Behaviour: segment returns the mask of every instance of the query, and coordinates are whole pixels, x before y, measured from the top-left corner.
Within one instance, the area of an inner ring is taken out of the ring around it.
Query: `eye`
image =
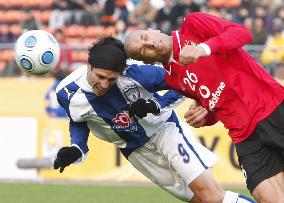
[[[115,82],[117,78],[111,78],[110,77],[109,82]]]
[[[142,39],[140,40],[146,40],[147,38],[147,34],[141,34],[140,38]]]
[[[105,77],[104,76],[100,74],[96,74],[97,78],[100,79],[104,79]]]
[[[147,38],[147,34],[144,34],[144,40],[148,39]]]

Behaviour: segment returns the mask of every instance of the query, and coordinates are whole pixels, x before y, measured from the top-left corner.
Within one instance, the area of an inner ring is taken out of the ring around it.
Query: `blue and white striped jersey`
[[[96,96],[92,91],[91,87],[86,80],[87,74],[87,66],[80,67],[63,80],[58,86],[56,90],[58,102],[66,111],[70,121],[69,127],[70,129],[71,143],[79,146],[85,155],[88,151],[87,141],[90,131],[99,138],[114,144],[121,149],[122,153],[127,157],[134,150],[142,146],[156,133],[161,129],[166,122],[179,122],[171,115],[175,113],[171,110],[179,103],[183,100],[183,96],[170,89],[162,96],[155,92],[168,89],[164,81],[165,70],[161,67],[149,65],[142,65],[132,64],[126,69],[122,75],[118,77],[116,84],[103,96]],[[127,105],[137,100],[138,98],[151,99],[155,99],[162,109],[159,115],[148,114],[144,119],[130,118],[126,109]]]

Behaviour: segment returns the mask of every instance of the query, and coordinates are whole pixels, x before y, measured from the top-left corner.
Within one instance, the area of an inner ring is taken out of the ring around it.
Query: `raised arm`
[[[87,144],[88,138],[90,131],[88,127],[86,122],[74,122],[70,114],[69,108],[70,100],[66,96],[65,91],[58,91],[57,94],[57,99],[59,103],[65,110],[69,118],[69,129],[71,140],[71,145],[69,146],[62,147],[58,152],[56,158],[54,162],[54,169],[60,169],[60,173],[62,173],[66,167],[73,163],[78,163],[82,162],[85,158],[89,150]]]
[[[195,63],[200,57],[204,57],[208,56],[212,54],[224,54],[236,49],[239,49],[252,40],[252,35],[248,29],[244,26],[233,22],[227,21],[222,19],[205,13],[198,13],[192,13],[187,16],[182,26],[179,31],[181,33],[190,33],[199,39],[201,39],[201,43],[196,46],[188,45],[183,46],[179,54],[179,61],[182,65],[186,65],[189,63]]]
[[[228,21],[209,14],[197,12],[196,13],[192,13],[188,15],[185,19],[184,24],[180,30],[185,30],[190,29],[189,31],[194,33],[194,34],[202,39],[204,44],[208,45],[211,51],[211,54],[220,54],[225,53],[231,50],[241,48],[252,40],[252,35],[250,31],[243,25]]]

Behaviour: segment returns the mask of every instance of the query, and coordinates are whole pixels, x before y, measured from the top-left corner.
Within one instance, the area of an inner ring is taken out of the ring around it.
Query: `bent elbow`
[[[243,37],[245,38],[243,38],[245,42],[245,44],[246,44],[252,41],[253,39],[253,35],[251,31],[246,27],[243,25],[243,35],[244,33]]]
[[[253,35],[248,29],[247,39],[247,43],[251,42],[253,39]]]

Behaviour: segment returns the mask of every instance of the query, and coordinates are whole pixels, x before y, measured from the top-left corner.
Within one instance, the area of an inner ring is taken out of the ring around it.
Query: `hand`
[[[202,47],[198,46],[197,46],[188,45],[184,46],[180,52],[179,57],[179,63],[184,66],[190,63],[195,63],[199,58],[203,56],[207,56],[205,51]]]
[[[140,118],[146,117],[147,113],[151,113],[156,114],[160,113],[160,109],[154,101],[150,99],[147,100],[140,98],[139,99],[129,105],[126,110],[130,111],[129,112],[129,116],[132,117],[135,115],[136,116]]]
[[[187,123],[191,126],[196,128],[200,128],[200,127],[204,126],[205,122],[205,118],[208,113],[207,109],[201,106],[195,107],[197,106],[190,106],[189,110],[184,114],[184,117]]]
[[[76,147],[74,146],[70,146],[72,147],[64,147],[59,150],[57,154],[57,156],[54,162],[54,169],[56,169],[60,168],[60,173],[62,173],[66,167],[78,160],[82,155],[81,151]]]

